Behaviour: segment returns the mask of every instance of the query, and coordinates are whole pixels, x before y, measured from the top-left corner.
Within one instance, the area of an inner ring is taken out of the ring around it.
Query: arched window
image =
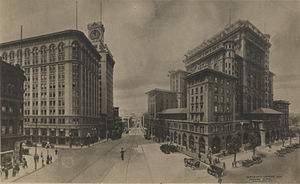
[[[2,55],[2,59],[5,61],[7,61],[7,53],[5,51]]]
[[[33,59],[32,57],[33,63],[34,64],[38,64],[38,48],[36,47],[34,47],[32,51]]]
[[[41,63],[43,64],[47,62],[47,57],[46,46],[44,45],[42,46],[41,47]]]
[[[22,51],[20,48],[17,52],[17,64],[22,65]]]
[[[25,65],[29,65],[30,63],[30,50],[31,49],[27,48],[26,47],[24,55],[25,57]]]
[[[64,43],[62,42],[60,42],[58,46],[58,61],[61,61],[65,59],[65,58]]]
[[[72,59],[79,59],[80,57],[80,47],[78,42],[76,41],[74,41],[71,46],[72,46]]]
[[[10,64],[14,64],[14,59],[15,55],[14,51],[10,51],[9,56],[9,58]]]
[[[55,62],[55,45],[53,44],[52,43],[49,47],[49,61],[50,63]]]

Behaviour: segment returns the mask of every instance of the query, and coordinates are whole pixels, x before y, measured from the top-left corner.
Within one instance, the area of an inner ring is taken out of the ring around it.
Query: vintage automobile
[[[275,154],[275,155],[279,157],[284,157],[284,154],[281,153],[277,151],[273,153]]]
[[[254,162],[254,164],[258,164],[262,163],[262,158],[257,156],[253,156],[252,159]]]
[[[170,154],[170,150],[168,148],[166,144],[162,145],[161,144],[160,149],[161,151],[166,154]]]
[[[252,160],[243,160],[242,162],[242,166],[247,167],[249,167],[253,165],[254,163],[254,161]]]
[[[212,175],[216,177],[219,177],[224,175],[224,170],[221,168],[214,165],[209,165],[211,166],[207,168],[207,170],[208,174]]]
[[[200,162],[199,161],[192,158],[184,158],[184,161],[185,167],[191,167],[193,169],[201,167],[200,166]]]

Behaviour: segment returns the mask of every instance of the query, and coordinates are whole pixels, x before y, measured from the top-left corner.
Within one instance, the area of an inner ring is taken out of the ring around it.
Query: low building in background
[[[278,111],[281,112],[282,112],[281,121],[282,130],[286,130],[285,131],[289,129],[289,107],[290,103],[288,101],[280,100],[276,100],[274,101],[273,102],[273,108]]]
[[[166,109],[161,112],[158,113],[158,118],[163,119],[170,119],[183,120],[187,120],[187,108],[174,108],[170,109]]]
[[[160,89],[154,88],[156,89],[151,90],[145,93],[148,95],[148,113],[151,118],[155,118],[158,117],[158,112],[160,112],[166,109],[175,108],[177,108],[177,96],[176,92],[171,91],[167,90]]]
[[[177,103],[178,103],[177,107],[179,108],[183,108],[187,107],[187,84],[185,80],[185,78],[188,74],[189,73],[183,70],[175,70],[177,71],[171,70],[173,71],[169,71],[170,85],[170,90],[174,92],[176,92],[177,98]]]
[[[3,165],[11,169],[12,163],[19,162],[22,157],[22,143],[24,142],[23,127],[23,92],[24,94],[23,84],[25,79],[24,72],[19,65],[14,66],[5,62],[3,62],[0,56],[0,100],[1,112],[0,116],[1,130],[0,146],[1,145],[0,151],[1,159],[1,169]]]

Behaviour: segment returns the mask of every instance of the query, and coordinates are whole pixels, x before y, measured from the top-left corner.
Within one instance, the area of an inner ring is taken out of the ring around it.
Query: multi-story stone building
[[[188,73],[185,71],[181,70],[177,70],[175,71],[169,71],[170,83],[170,90],[177,93],[177,101],[178,103],[177,107],[180,108],[186,108],[187,104],[187,93],[186,95],[187,89],[187,85],[185,79]]]
[[[18,162],[22,156],[21,147],[24,139],[23,130],[23,92],[24,94],[23,84],[25,79],[24,72],[19,65],[15,66],[2,61],[2,59],[0,56],[0,104],[1,110],[0,117],[1,129],[0,146],[1,166],[6,166],[9,168],[11,167],[13,162]]]
[[[284,107],[277,107],[277,111],[273,109],[273,73],[269,71],[269,49],[271,45],[269,41],[270,36],[262,33],[253,25],[248,21],[238,21],[226,27],[226,28],[185,55],[184,63],[188,74],[185,78],[187,85],[187,120],[171,119],[162,118],[160,119],[150,119],[150,132],[159,138],[159,140],[164,140],[168,137],[183,150],[192,153],[197,152],[206,153],[217,153],[221,151],[226,151],[233,137],[238,136],[243,148],[247,148],[249,141],[248,137],[251,135],[258,137],[261,145],[266,145],[280,139],[282,126],[280,122],[281,111],[288,114],[288,108]],[[148,100],[148,112],[151,108],[150,103]]]
[[[105,122],[106,123],[101,123],[104,128],[104,124],[109,129],[105,133],[111,132],[109,133],[110,135],[113,128],[114,123],[113,116],[114,111],[113,102],[113,74],[115,61],[108,47],[104,42],[104,32],[105,30],[103,25],[102,22],[93,22],[87,26],[89,34],[89,38],[94,46],[97,50],[101,56],[101,60],[99,62],[99,66],[100,76],[99,83],[101,94],[100,92],[101,113],[102,119],[101,117],[101,122]],[[102,130],[104,130],[103,127]]]
[[[280,100],[277,100],[273,101],[273,108],[278,111],[284,114],[281,117],[281,126],[285,129],[283,130],[287,130],[289,127],[289,107],[290,103],[288,101]]]
[[[167,90],[159,89],[156,88],[145,93],[148,95],[148,113],[151,118],[155,118],[158,117],[158,112],[160,112],[166,109],[173,108],[177,108],[177,97],[176,92],[171,91]]]
[[[100,99],[99,82],[100,78],[99,71],[99,63],[101,56],[92,44],[82,32],[74,30],[65,30],[67,31],[58,32],[9,42],[0,44],[0,53],[5,61],[13,65],[19,64],[25,72],[26,80],[24,84],[25,91],[24,96],[24,132],[27,139],[37,142],[44,142],[48,141],[55,144],[67,144],[73,142],[83,141],[88,134],[98,138],[100,117]]]
[[[188,120],[199,122],[210,122],[227,121],[231,121],[235,120],[235,111],[236,105],[235,101],[236,91],[236,82],[237,78],[231,75],[221,72],[212,69],[206,68],[193,73],[187,76],[186,78],[188,85],[187,99],[188,105]]]

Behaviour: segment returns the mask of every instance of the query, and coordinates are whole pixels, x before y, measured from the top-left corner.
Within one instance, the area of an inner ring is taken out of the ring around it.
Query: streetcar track
[[[102,155],[99,157],[98,157],[93,161],[89,164],[87,165],[76,173],[75,176],[70,179],[65,181],[66,183],[70,183],[80,176],[80,173],[82,173],[95,164],[101,159],[102,159],[103,156],[106,156],[113,151],[113,149],[119,145],[123,142],[125,141],[123,140],[122,140],[115,146],[114,146],[110,149],[103,155]]]
[[[143,155],[146,161],[148,170],[150,175],[151,181],[151,183],[155,183],[153,181],[152,173],[149,165],[148,158],[147,160],[142,144],[141,146],[143,153]]]
[[[126,183],[128,183],[127,178],[128,180],[128,175],[127,177],[128,173],[128,169],[130,161],[130,160],[132,156],[133,155],[129,154],[128,161],[126,166],[125,179]],[[130,149],[131,147],[130,152],[131,153],[133,149],[132,150],[134,142],[133,140],[131,143]],[[132,136],[134,141],[134,138],[135,140],[136,134]]]

